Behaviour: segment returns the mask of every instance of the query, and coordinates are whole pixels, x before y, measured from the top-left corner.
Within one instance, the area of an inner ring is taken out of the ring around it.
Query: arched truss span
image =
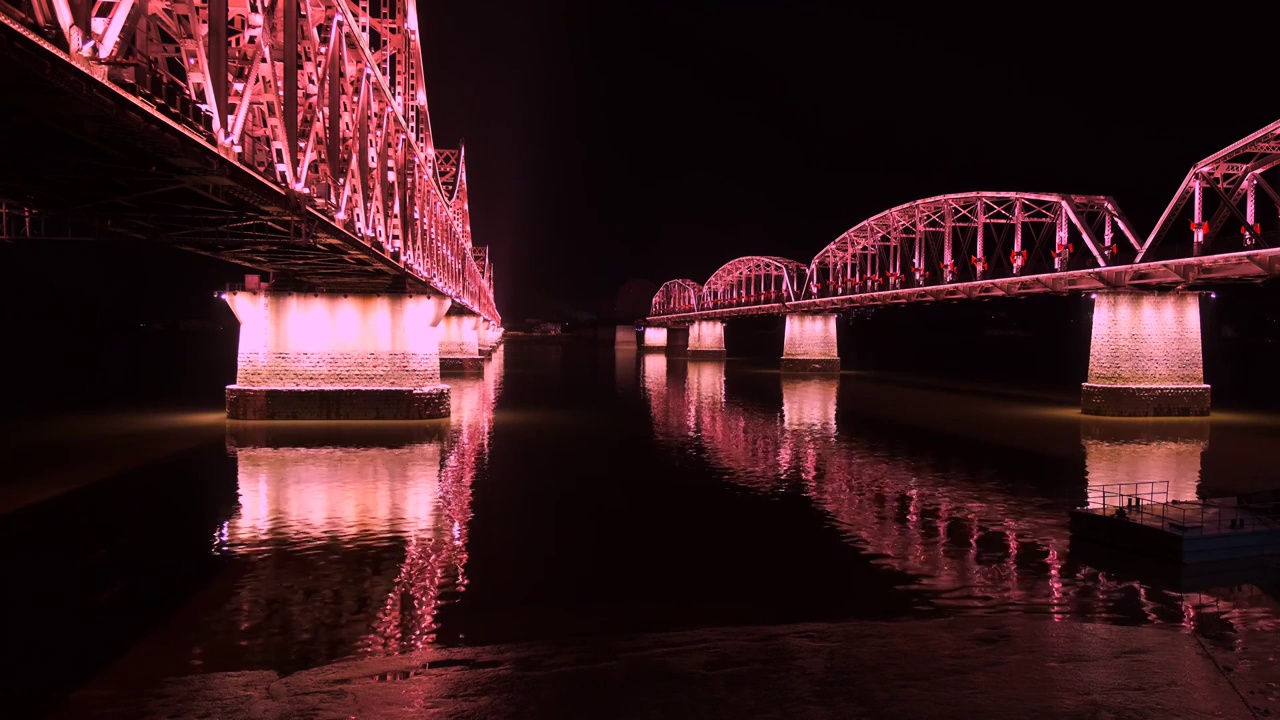
[[[650,315],[655,316],[697,311],[701,304],[702,285],[690,279],[679,279],[669,281],[661,286],[652,300]]]
[[[1139,262],[1180,221],[1187,223],[1196,255],[1211,252],[1228,252],[1280,245],[1280,119],[1196,164],[1190,171],[1139,252]]]
[[[701,309],[711,309],[790,302],[798,300],[805,281],[806,266],[793,260],[769,256],[747,256],[730,261],[713,273],[702,288]]]
[[[851,228],[821,250],[807,269],[806,298],[823,297],[1106,266],[1139,249],[1139,244],[1113,199],[1105,196],[1028,193],[975,192],[940,196],[909,202],[879,214]],[[1125,239],[1133,250],[1121,248]]]

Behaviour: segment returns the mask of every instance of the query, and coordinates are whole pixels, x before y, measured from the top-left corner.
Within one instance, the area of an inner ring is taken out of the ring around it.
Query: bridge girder
[[[203,180],[178,184],[202,194],[199,213],[219,224],[216,230],[165,225],[163,213],[155,212],[148,224],[135,217],[134,234],[238,261],[246,245],[347,244],[376,258],[372,264],[443,292],[468,309],[501,324],[493,298],[491,270],[478,265],[472,246],[463,151],[435,148],[428,116],[416,4],[410,0],[352,3],[341,0],[208,0],[141,2],[134,0],[0,0],[0,31],[40,63],[60,58],[100,84],[91,92],[117,98],[117,106],[148,115],[149,126],[164,138],[105,138],[118,149],[179,140],[202,147],[181,160],[191,165],[216,165],[206,155],[230,165]],[[238,222],[247,211],[225,197],[241,193],[226,173],[247,172],[273,186],[256,207],[247,207],[250,223]],[[47,215],[58,215],[63,208],[42,206],[41,198],[9,198]],[[306,230],[317,222],[333,227],[308,237]],[[161,200],[171,188],[146,189]],[[309,265],[301,261],[292,272],[307,274]],[[94,222],[112,215],[100,206]],[[360,272],[348,280],[359,285]]]

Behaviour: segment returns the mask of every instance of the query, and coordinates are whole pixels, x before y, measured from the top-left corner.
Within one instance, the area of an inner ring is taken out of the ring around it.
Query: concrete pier
[[[440,324],[440,367],[442,373],[470,374],[483,372],[483,359],[480,355],[479,330],[480,317],[472,315],[447,315]]]
[[[451,303],[447,297],[431,294],[334,294],[261,290],[228,292],[223,295],[240,322],[237,381],[226,389],[227,418],[245,420],[400,420],[445,417],[449,414],[449,387],[440,384],[439,325]]]
[[[636,329],[633,325],[617,325],[615,329],[614,345],[617,347],[623,347],[638,348],[638,333]]]
[[[784,352],[781,362],[781,370],[785,372],[839,372],[840,366],[837,343],[836,314],[793,313],[786,316]]]
[[[667,348],[666,352],[668,356],[676,358],[688,358],[687,354],[690,334],[689,328],[687,327],[674,327],[668,328],[667,337]]]
[[[478,350],[481,357],[487,358],[491,356],[502,341],[503,329],[490,321],[481,319],[479,323],[477,332],[478,336]]]
[[[1210,414],[1210,386],[1204,383],[1199,293],[1179,292],[1160,294],[1123,291],[1099,293],[1094,302],[1088,381],[1082,385],[1081,407],[1084,414],[1112,416],[1201,416]]]
[[[667,327],[644,327],[643,344],[641,348],[642,352],[661,352],[665,353],[667,345],[668,335]]]
[[[691,324],[689,328],[688,345],[688,358],[693,359],[700,359],[723,360],[726,356],[724,341],[724,323],[720,321],[699,321]]]

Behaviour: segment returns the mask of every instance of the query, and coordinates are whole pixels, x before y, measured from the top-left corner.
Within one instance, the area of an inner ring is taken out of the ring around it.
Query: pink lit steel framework
[[[1232,252],[1260,247],[1275,247],[1280,236],[1280,196],[1276,188],[1280,183],[1280,119],[1196,164],[1189,172],[1139,252],[1137,260],[1142,260],[1180,222],[1187,221],[1194,255],[1207,254],[1212,250]],[[1206,201],[1213,209],[1211,216],[1206,214]],[[1191,206],[1190,213],[1186,212],[1188,202]],[[1260,212],[1259,201],[1265,206]]]
[[[655,295],[651,303],[651,314],[658,315],[681,312],[687,312],[699,310],[703,287],[691,279],[676,279],[664,284]]]
[[[805,297],[822,297],[1060,271],[1080,267],[1104,267],[1116,260],[1121,247],[1116,240],[1127,241],[1135,252],[1139,244],[1111,197],[1024,193],[979,192],[935,197],[911,202],[876,215],[851,228],[818,253],[809,268]]]
[[[825,312],[876,305],[1124,288],[1183,288],[1210,281],[1260,281],[1280,276],[1280,178],[1280,124],[1279,120],[1195,165],[1146,242],[1138,242],[1131,225],[1110,196],[984,192],[945,195],[906,203],[859,223],[822,249],[806,269],[789,271],[795,293],[736,292],[719,276],[732,277],[749,258],[733,261],[714,276],[718,302],[709,302],[714,281],[708,281],[699,304],[693,311],[655,302],[650,324],[682,324],[704,319],[797,312]],[[1169,252],[1166,259],[1154,260],[1147,255],[1191,201],[1191,252]],[[1240,224],[1238,246],[1220,239],[1212,255],[1205,249],[1232,219]],[[1206,194],[1218,198],[1212,216],[1205,220]]]
[[[89,101],[105,98],[119,108],[109,128],[130,124],[131,135],[106,140],[118,155],[130,148],[155,153],[162,161],[135,173],[160,182],[154,187],[131,187],[134,196],[163,196],[179,189],[200,201],[174,200],[166,214],[155,210],[143,221],[136,203],[118,194],[110,199],[115,231],[144,239],[161,240],[306,282],[320,289],[369,290],[385,282],[434,287],[471,311],[499,324],[487,254],[480,263],[472,245],[463,150],[437,149],[431,132],[423,73],[419,20],[413,0],[208,0],[141,2],[134,0],[0,0],[0,38],[15,60],[43,69],[65,60],[52,82]],[[106,105],[83,102],[85,115]]]
[[[730,261],[716,271],[702,287],[700,306],[704,310],[722,309],[790,302],[799,299],[805,276],[806,269],[804,265],[796,261],[778,257],[762,256],[747,256]]]

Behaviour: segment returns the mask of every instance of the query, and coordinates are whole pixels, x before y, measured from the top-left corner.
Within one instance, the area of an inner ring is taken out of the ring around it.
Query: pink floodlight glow
[[[403,448],[377,448],[241,447],[236,449],[240,508],[230,522],[228,536],[230,551],[257,552],[283,532],[322,543],[332,537],[359,534],[415,534],[430,530],[435,524],[441,456],[439,444],[425,443]]]
[[[645,347],[658,348],[662,348],[666,347],[668,339],[667,327],[645,327],[643,335],[643,344]]]
[[[740,401],[723,393],[724,362],[689,363],[686,382],[667,372],[667,358],[657,355],[642,358],[644,387],[655,434],[665,445],[694,450],[724,472],[725,481],[766,497],[794,484],[856,546],[877,559],[876,563],[917,576],[926,586],[939,589],[976,588],[993,603],[1015,598],[1053,603],[1062,601],[1062,578],[1055,564],[1012,562],[1029,548],[1052,558],[1064,553],[1068,543],[1067,529],[1058,516],[1038,505],[987,484],[957,482],[946,468],[926,458],[911,458],[888,452],[855,433],[841,433],[838,424],[839,378],[781,375],[782,418],[778,408]],[[967,537],[974,550],[966,556],[953,542],[931,541],[919,525],[929,509],[947,520],[948,532],[962,541]],[[978,538],[987,532],[998,536],[1009,560],[995,567],[978,558]],[[905,502],[905,523],[897,501]]]
[[[820,376],[784,376],[782,378],[782,406],[784,427],[790,431],[800,431],[834,436],[836,429],[837,392],[840,380],[836,375]]]
[[[237,383],[243,387],[393,387],[423,388],[439,384],[439,325],[451,302],[447,297],[427,294],[397,295],[327,294],[241,291],[228,294],[227,301],[241,323]]]
[[[836,315],[831,314],[796,314],[786,315],[783,358],[820,359],[838,358]]]
[[[1189,420],[1184,423],[1150,423],[1143,427],[1105,422],[1090,424],[1082,434],[1087,481],[1090,488],[1127,483],[1168,483],[1168,500],[1197,501],[1202,469],[1202,456],[1208,445],[1209,429],[1208,420]],[[1089,493],[1095,507],[1101,506],[1101,494]]]
[[[1082,385],[1082,412],[1092,415],[1148,416],[1180,415],[1201,416],[1209,413],[1210,387],[1204,383],[1199,302],[1199,293],[1179,292],[1158,295],[1126,292],[1101,292],[1094,302],[1088,381]]]
[[[698,321],[691,324],[689,328],[688,349],[692,351],[718,351],[723,352],[725,348],[724,341],[724,323],[719,321]]]
[[[1094,384],[1149,386],[1182,385],[1202,385],[1204,381],[1200,318],[1199,295],[1194,293],[1155,295],[1132,293],[1100,293],[1094,303],[1093,324],[1088,382]]]
[[[478,326],[480,318],[473,315],[448,315],[442,321],[440,327],[440,352],[443,357],[475,357],[479,356],[480,335]]]

